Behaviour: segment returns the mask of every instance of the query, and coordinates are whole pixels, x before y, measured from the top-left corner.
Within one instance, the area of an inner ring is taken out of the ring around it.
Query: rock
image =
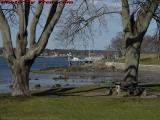
[[[107,67],[112,69],[113,70],[123,70],[124,68],[124,63],[110,62],[106,62],[105,64]]]
[[[114,66],[114,62],[107,62],[105,63],[108,68],[113,68]]]
[[[70,84],[66,84],[65,86],[70,86]]]
[[[141,96],[147,96],[147,90],[146,89],[142,92]]]
[[[36,84],[35,87],[36,88],[40,88],[42,86],[40,84]]]
[[[60,84],[56,84],[55,87],[61,87],[61,85]]]

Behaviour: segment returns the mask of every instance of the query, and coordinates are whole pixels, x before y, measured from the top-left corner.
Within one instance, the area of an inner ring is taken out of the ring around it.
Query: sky
[[[114,36],[115,37],[118,32],[122,32],[122,26],[121,17],[117,14],[111,14],[113,15],[106,16],[107,28],[104,30],[102,27],[101,29],[95,21],[95,24],[94,24],[96,35],[94,37],[94,41],[90,40],[89,40],[88,44],[84,47],[84,45],[76,44],[78,45],[70,46],[69,49],[89,49],[100,50],[107,49],[105,48],[111,44],[111,41]],[[67,47],[59,43],[59,42],[55,40],[54,39],[54,35],[55,31],[53,31],[53,32],[46,47],[46,48],[53,49],[65,48]],[[120,7],[120,2],[114,2],[118,0],[114,0],[112,1],[110,0],[96,0],[94,4],[99,5],[104,5],[106,3],[108,6],[113,7],[113,6]],[[152,21],[147,32],[147,34],[154,34],[155,30],[156,30],[156,26],[154,21]],[[14,48],[15,46],[15,41],[17,29],[16,27],[11,29],[12,33],[13,41]],[[0,36],[0,47],[2,47],[2,42],[1,33]],[[39,32],[40,33],[41,32],[40,28],[37,28],[38,32],[37,33],[37,37]],[[45,8],[45,12],[46,11],[49,9]],[[104,1],[106,2],[104,3],[103,1]],[[85,47],[87,46],[88,48]]]

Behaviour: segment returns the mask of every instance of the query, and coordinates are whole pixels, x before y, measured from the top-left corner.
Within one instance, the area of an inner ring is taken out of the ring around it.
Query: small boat
[[[74,57],[67,60],[72,64],[73,63],[92,63],[94,61],[90,58],[88,57],[82,58]]]
[[[76,57],[72,57],[74,58],[69,59],[69,61],[74,61],[72,62],[76,61],[80,61],[80,58]]]

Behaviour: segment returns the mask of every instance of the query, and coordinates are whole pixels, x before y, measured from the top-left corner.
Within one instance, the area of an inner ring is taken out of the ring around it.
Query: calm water
[[[41,57],[37,58],[31,69],[34,70],[38,69],[42,69],[50,67],[59,67],[68,66],[68,62],[67,58],[63,57]],[[8,92],[9,90],[9,88],[8,88],[10,84],[11,80],[11,72],[4,58],[0,57],[0,92]],[[31,86],[33,86],[38,83],[38,84],[42,82],[45,87],[48,83],[49,85],[51,81],[50,82],[46,80],[45,82],[44,79],[48,79],[48,80],[52,78],[53,74],[42,74],[30,73],[30,77],[32,80],[30,82]],[[36,80],[33,80],[37,78],[39,78],[42,80],[34,81]]]
[[[41,88],[46,88],[46,89],[56,85],[61,85],[63,87],[73,87],[87,85],[97,84],[97,81],[93,81],[92,78],[86,78],[85,80],[80,78],[75,80],[74,78],[71,78],[67,80],[65,80],[61,79],[57,80],[52,79],[54,78],[58,75],[56,74],[46,74],[30,73],[30,77],[31,79],[29,83],[30,83],[30,89],[32,90],[37,89],[39,88],[35,88],[35,85],[40,84]],[[38,69],[42,69],[50,67],[65,67],[69,65],[68,60],[67,58],[63,57],[39,57],[41,58],[37,58],[31,69],[34,70]],[[10,92],[9,86],[11,81],[11,72],[5,60],[1,57],[0,58],[0,93],[5,92]],[[103,82],[104,81],[99,81],[99,83]],[[38,78],[40,80],[34,80]]]
[[[61,57],[54,57],[56,58],[48,57],[44,57],[46,58],[41,57],[39,58],[37,58],[35,62],[32,66],[32,70],[35,69],[33,70],[38,69],[42,69],[50,67],[57,67],[68,66],[68,63],[67,58]],[[5,83],[10,81],[11,79],[11,72],[7,64],[6,65],[6,61],[1,57],[0,58],[0,83]],[[31,77],[35,77],[40,76],[39,74],[35,74],[31,73],[30,75]],[[45,77],[45,75],[41,76],[44,77]]]

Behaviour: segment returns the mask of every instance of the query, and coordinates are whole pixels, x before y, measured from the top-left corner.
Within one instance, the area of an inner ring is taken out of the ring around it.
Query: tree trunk
[[[134,94],[134,91],[138,83],[138,70],[139,66],[140,52],[140,48],[143,37],[139,36],[138,37],[130,39],[129,37],[126,41],[126,49],[125,64],[125,72],[124,83],[122,84],[123,88],[127,88],[128,91],[129,89],[129,94]]]
[[[160,50],[158,48],[158,56],[157,54],[158,58],[158,61],[160,61]]]
[[[14,65],[11,66],[12,74],[13,78],[12,76],[12,96],[28,96],[30,95],[29,88],[29,73],[31,65],[31,63],[30,63],[25,64],[27,63],[23,60],[16,60],[14,64]]]
[[[139,10],[131,12],[130,9],[129,1],[127,0],[121,0],[122,6],[122,21],[123,25],[124,37],[126,44],[126,49],[125,68],[125,74],[124,81],[123,85],[121,85],[125,90],[129,91],[129,94],[135,94],[133,93],[137,90],[138,78],[138,72],[140,53],[140,49],[143,38],[147,30],[155,12],[158,7],[158,0],[145,1],[143,5],[139,7]]]

